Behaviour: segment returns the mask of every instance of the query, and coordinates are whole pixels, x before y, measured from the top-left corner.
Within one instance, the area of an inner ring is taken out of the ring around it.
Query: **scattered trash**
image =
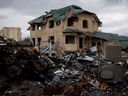
[[[19,46],[16,42],[4,39],[4,38],[0,37],[0,91],[0,96],[128,96],[128,63],[128,59],[126,58],[125,62],[121,61],[116,62],[114,61],[110,61],[104,58],[100,58],[96,56],[92,55],[85,49],[82,53],[78,52],[67,55],[62,58],[57,58],[48,57],[44,54],[38,52],[36,49],[32,48],[24,48],[23,46]],[[91,52],[95,52],[95,49],[94,51]]]

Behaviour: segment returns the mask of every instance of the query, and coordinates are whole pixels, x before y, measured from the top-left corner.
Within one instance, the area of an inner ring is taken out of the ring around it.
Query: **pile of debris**
[[[128,81],[127,83],[128,77],[128,63],[125,61],[119,62],[115,62],[109,61],[103,58],[95,57],[97,56],[90,55],[90,53],[84,52],[84,51],[80,53],[76,52],[77,53],[67,55],[62,58],[56,58],[48,57],[43,54],[39,53],[36,49],[29,49],[21,47],[21,45],[19,48],[17,42],[13,43],[8,40],[3,39],[5,38],[0,37],[0,91],[0,96],[128,96]]]

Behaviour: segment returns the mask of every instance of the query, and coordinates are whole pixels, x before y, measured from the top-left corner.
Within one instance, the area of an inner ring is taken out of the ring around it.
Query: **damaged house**
[[[71,5],[63,8],[52,10],[49,12],[45,12],[46,14],[39,17],[29,22],[30,26],[28,29],[29,31],[30,29],[30,36],[31,40],[35,46],[39,47],[40,45],[40,49],[43,49],[48,47],[49,45],[48,40],[52,41],[51,43],[52,49],[56,50],[56,53],[59,55],[57,56],[62,56],[62,54],[71,52],[75,52],[82,49],[89,48],[96,45],[100,45],[102,50],[104,49],[104,44],[101,43],[104,43],[104,39],[98,39],[98,41],[96,43],[94,40],[94,33],[98,33],[99,27],[101,27],[102,23],[99,19],[96,14],[85,10],[78,6],[74,5]]]

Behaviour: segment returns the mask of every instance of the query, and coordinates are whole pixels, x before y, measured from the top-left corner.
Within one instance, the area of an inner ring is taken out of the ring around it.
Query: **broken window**
[[[54,43],[54,36],[49,36],[49,40],[50,40],[53,45]]]
[[[38,24],[38,28],[36,29],[41,30],[41,24]]]
[[[35,46],[35,38],[32,38],[33,45]]]
[[[73,26],[74,22],[77,22],[78,21],[78,17],[69,17],[67,21],[67,25],[69,26]]]
[[[37,39],[37,40],[39,46],[41,42],[41,38],[39,36]]]
[[[75,36],[71,35],[66,35],[65,39],[65,43],[68,44],[75,44]]]
[[[55,23],[57,24],[55,25],[60,25],[61,23],[61,21],[59,21]]]
[[[31,26],[33,32],[35,29],[35,25],[34,24],[32,25]]]
[[[83,28],[88,28],[88,21],[87,20],[83,20]]]
[[[41,26],[37,29],[41,30]]]
[[[53,28],[54,26],[54,20],[50,20],[49,23],[49,28]]]

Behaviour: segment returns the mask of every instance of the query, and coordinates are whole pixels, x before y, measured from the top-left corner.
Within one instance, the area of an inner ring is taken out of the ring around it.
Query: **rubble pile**
[[[112,61],[109,61],[103,58],[100,58],[86,51],[80,52],[75,52],[77,53],[67,55],[62,58],[60,58],[48,57],[43,54],[39,53],[36,49],[27,49],[22,47],[18,47],[18,44],[14,43],[13,43],[9,40],[5,40],[4,38],[0,37],[0,96],[128,96],[128,81],[127,83],[128,77],[128,66],[126,60],[121,62],[120,61],[116,62]]]

